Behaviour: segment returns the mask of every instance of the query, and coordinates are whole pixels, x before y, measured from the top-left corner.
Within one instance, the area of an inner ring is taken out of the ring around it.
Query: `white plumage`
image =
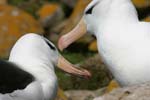
[[[123,86],[130,85],[138,84],[150,81],[149,72],[150,74],[150,23],[146,22],[143,22],[139,21],[137,13],[131,1],[132,0],[93,0],[86,9],[83,18],[80,22],[79,25],[86,25],[87,30],[91,33],[92,33],[96,36],[98,44],[98,49],[100,54],[117,81]],[[65,48],[74,41],[79,38],[79,37],[68,42],[67,39],[70,38],[71,34],[75,34],[75,31],[77,36],[77,31],[79,26],[77,26],[77,27],[68,34],[67,34],[60,38],[59,43],[59,47],[61,50]],[[83,33],[78,33],[81,34],[85,34]],[[86,31],[81,31],[84,32]]]

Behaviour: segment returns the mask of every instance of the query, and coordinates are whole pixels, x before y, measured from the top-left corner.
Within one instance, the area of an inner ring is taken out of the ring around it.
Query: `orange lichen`
[[[59,5],[55,3],[51,4],[47,4],[43,5],[43,8],[42,6],[38,13],[41,19],[43,19],[47,17],[48,16],[52,15],[53,14],[59,9]]]
[[[39,33],[43,33],[43,30],[39,23],[30,15],[23,11],[19,10],[19,9],[12,6],[6,5],[1,5],[0,8],[0,56],[2,57],[6,57],[9,53],[10,49],[14,43],[15,43],[18,38],[24,34],[31,32]]]
[[[144,7],[150,5],[150,4],[149,0],[132,0],[133,4],[138,7]]]

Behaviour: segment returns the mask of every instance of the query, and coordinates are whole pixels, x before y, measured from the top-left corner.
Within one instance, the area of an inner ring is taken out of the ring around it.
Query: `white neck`
[[[125,22],[137,22],[138,20],[138,18],[137,13],[135,8],[130,0],[104,0],[98,5],[101,5],[97,8],[100,9],[99,13],[101,14],[99,19],[100,19],[100,22],[98,22],[102,24],[103,22],[105,23],[106,21]]]
[[[44,93],[44,100],[49,100],[47,99],[51,97],[51,100],[55,97],[57,88],[57,77],[56,77],[52,63],[48,63],[51,62],[43,56],[37,56],[37,58],[33,57],[32,57],[32,53],[31,56],[31,57],[29,57],[30,55],[26,54],[22,54],[22,52],[20,57],[19,54],[20,53],[14,53],[13,55],[13,52],[9,59],[9,61],[10,61],[16,64],[22,69],[28,72],[34,76],[36,80],[40,82]],[[45,62],[41,61],[44,60]],[[37,59],[38,57],[40,59]]]

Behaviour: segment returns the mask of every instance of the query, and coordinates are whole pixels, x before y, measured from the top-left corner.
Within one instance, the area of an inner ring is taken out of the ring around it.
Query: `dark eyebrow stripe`
[[[86,14],[91,14],[93,9],[98,3],[95,4],[89,9],[84,13]]]
[[[47,41],[46,42],[48,45],[52,50],[56,50],[57,49],[53,46]]]

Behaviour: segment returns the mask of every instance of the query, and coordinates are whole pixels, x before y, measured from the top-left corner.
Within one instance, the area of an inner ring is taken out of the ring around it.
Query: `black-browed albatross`
[[[86,78],[90,76],[90,73],[86,70],[80,70],[76,68],[59,54],[55,46],[48,40],[42,36],[32,33],[25,35],[20,38],[13,47],[10,53],[9,60],[7,61],[1,60],[0,63],[0,100],[54,100],[57,90],[57,78],[54,71],[54,66],[56,65],[57,66],[64,71],[71,74],[76,75],[80,77],[84,77]]]

